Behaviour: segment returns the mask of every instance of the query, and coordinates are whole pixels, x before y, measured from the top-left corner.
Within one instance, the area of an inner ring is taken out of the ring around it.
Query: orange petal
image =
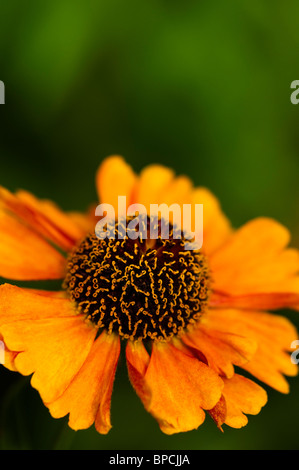
[[[260,218],[248,223],[234,233],[223,247],[212,254],[209,260],[214,282],[213,289],[232,296],[239,296],[257,293],[299,293],[299,251],[294,249],[285,249],[290,239],[290,235],[287,229],[272,219]]]
[[[234,296],[214,291],[210,297],[209,306],[215,308],[228,308],[247,309],[251,310],[254,309],[271,310],[288,308],[297,309],[299,308],[299,294],[295,293],[283,293],[279,292],[269,293],[260,293]]]
[[[190,231],[191,227],[194,230],[192,222],[190,227],[183,227],[184,219],[184,212],[183,205],[192,203],[193,185],[191,181],[187,176],[183,175],[175,177],[174,173],[171,169],[158,164],[146,166],[142,171],[134,192],[135,202],[143,204],[146,208],[149,215],[151,212],[151,204],[164,205],[168,212],[163,217],[169,217],[169,222],[173,223],[173,216],[175,213],[175,223],[180,225],[184,231]],[[159,208],[161,212],[163,207]]]
[[[241,335],[254,341],[258,344],[256,352],[250,361],[245,364],[241,364],[241,367],[249,372],[254,376],[282,393],[287,393],[289,389],[288,383],[283,375],[293,376],[297,374],[298,370],[297,366],[291,362],[290,355],[286,352],[291,350],[291,343],[298,338],[298,334],[295,328],[288,319],[282,316],[274,315],[263,312],[235,310],[231,309],[211,309],[205,319],[205,323],[208,328],[217,329],[220,331]]]
[[[182,336],[181,339],[186,345],[195,349],[204,355],[207,360],[208,365],[212,368],[219,374],[228,377],[232,377],[234,373],[234,365],[241,366],[239,365],[246,364],[252,358],[257,348],[257,343],[253,340],[240,335],[226,332],[221,332],[214,328],[209,328],[199,323],[199,326]]]
[[[22,190],[17,192],[16,195],[20,200],[34,211],[37,218],[44,227],[45,230],[45,234],[49,233],[54,243],[55,243],[55,239],[59,246],[67,250],[71,249],[74,245],[84,237],[86,233],[85,227],[83,227],[65,212],[59,208],[57,204],[49,200],[42,200],[37,198],[27,191]],[[88,216],[82,213],[82,217],[86,217]]]
[[[196,429],[205,419],[204,410],[212,409],[221,398],[222,382],[215,372],[206,365],[184,350],[179,349],[170,343],[153,343],[152,353],[146,372],[144,353],[141,361],[139,353],[136,357],[136,362],[132,350],[127,355],[127,360],[130,365],[128,369],[132,383],[147,410],[156,418],[162,431],[169,434]],[[139,370],[138,379],[131,374],[132,366],[135,371]]]
[[[30,288],[24,288],[24,290],[25,290],[32,293],[49,297],[56,298],[67,298],[67,294],[65,290],[55,291],[46,290]]]
[[[146,408],[147,408],[150,398],[150,393],[145,383],[144,378],[147,369],[150,361],[150,357],[145,348],[142,342],[136,342],[128,341],[126,349],[126,355],[128,372],[131,383]]]
[[[246,414],[254,415],[258,414],[267,401],[267,395],[264,389],[252,381],[242,376],[235,374],[231,379],[224,379],[224,384],[223,395],[225,399],[227,414],[224,422],[231,427],[236,428],[240,428],[246,425],[248,421]]]
[[[170,169],[161,165],[157,164],[153,164],[146,167],[141,171],[139,179],[134,192],[134,202],[143,204],[146,208],[149,214],[150,210],[150,204],[159,204],[164,202],[163,195],[165,195],[168,188],[174,179],[174,172]]]
[[[18,280],[39,280],[60,279],[64,277],[65,265],[66,261],[63,256],[40,236],[29,228],[21,223],[12,216],[0,209],[0,276],[7,278]]]
[[[21,190],[14,195],[4,188],[0,188],[0,204],[3,209],[14,216],[37,233],[62,249],[68,251],[85,235],[85,231],[55,204],[51,201],[38,199],[33,195],[27,191]]]
[[[13,371],[17,371],[14,365],[14,361],[16,356],[18,353],[9,350],[5,345],[3,341],[3,337],[0,332],[0,364],[2,364],[8,369]],[[4,344],[4,350],[2,349]]]
[[[46,319],[54,317],[63,317],[76,315],[76,311],[70,301],[65,297],[64,292],[59,292],[41,291],[33,289],[21,288],[8,284],[4,284],[0,286],[0,339],[3,339],[1,335],[1,329],[4,324],[25,320],[29,324],[38,319]],[[17,370],[14,363],[19,351],[9,351],[6,344],[5,355],[5,367],[12,370]]]
[[[84,322],[84,318],[80,315],[43,319],[37,319],[33,321],[21,320],[1,325],[1,332],[8,350],[19,352],[14,361],[15,368],[23,375],[33,374],[31,381],[32,386],[38,390],[44,402],[52,402],[61,395],[82,366],[90,350],[97,330]],[[55,315],[55,309],[52,314]]]
[[[194,230],[194,226],[193,221],[194,215],[191,208],[191,226],[184,227],[185,220],[184,219],[184,204],[191,204],[192,200],[193,185],[191,181],[188,177],[184,176],[179,176],[174,178],[168,186],[166,186],[165,190],[161,192],[160,199],[160,203],[166,204],[169,209],[169,222],[172,223],[179,224],[182,229],[186,232]],[[179,211],[176,206],[179,206]],[[172,216],[175,214],[175,217]]]
[[[161,202],[170,205],[175,203],[178,204],[191,204],[193,187],[191,180],[185,176],[177,176],[165,189],[165,191],[161,193]]]
[[[37,319],[46,319],[54,317],[60,317],[72,316],[76,314],[76,311],[70,301],[66,298],[58,298],[61,296],[54,298],[50,295],[40,295],[40,293],[30,289],[22,288],[8,284],[4,284],[0,286],[0,332],[1,330],[1,325],[21,320],[25,320],[29,323]]]
[[[230,223],[222,211],[219,202],[215,196],[206,188],[199,187],[194,190],[191,203],[194,204],[203,204],[203,244],[202,248],[205,253],[209,255],[223,245],[231,234],[232,230]]]
[[[104,331],[93,344],[91,349],[83,365],[64,392],[58,399],[51,403],[46,403],[52,415],[56,418],[62,417],[69,413],[69,426],[74,430],[89,428],[95,420],[96,429],[102,434],[106,434],[111,429],[110,414],[110,407],[112,390],[115,373],[120,352],[120,341],[118,335],[109,335]]]
[[[43,393],[43,389],[49,387],[55,386],[55,381],[59,379],[59,372],[54,380],[40,378],[41,384],[37,380],[45,374],[52,374],[54,369],[61,361],[63,365],[62,369],[67,366],[67,356],[72,350],[76,357],[74,361],[70,359],[74,368],[80,359],[80,351],[85,354],[84,346],[88,349],[89,341],[94,337],[95,331],[85,324],[81,315],[76,315],[76,311],[70,301],[65,298],[56,298],[39,294],[31,291],[7,284],[0,285],[0,333],[4,339],[5,345],[9,352],[4,365],[27,375],[38,369],[38,373],[32,384]],[[75,333],[79,336],[73,340]],[[75,346],[78,340],[80,345]]]
[[[114,207],[115,213],[117,216],[118,202],[118,196],[126,196],[127,200],[127,206],[132,203],[132,193],[137,179],[132,169],[124,160],[121,156],[110,156],[103,161],[98,170],[96,176],[96,184],[100,203],[110,204]]]
[[[17,371],[17,370],[14,364],[15,359],[18,353],[16,352],[11,351],[5,348],[4,353],[4,359],[3,364],[6,369],[13,371]]]
[[[68,217],[75,223],[77,227],[80,227],[82,233],[87,234],[95,231],[95,227],[98,220],[95,215],[95,213],[96,205],[91,205],[87,212],[86,213],[76,212],[75,211],[67,212]]]

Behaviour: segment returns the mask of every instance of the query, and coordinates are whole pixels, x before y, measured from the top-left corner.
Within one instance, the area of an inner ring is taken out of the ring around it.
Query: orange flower
[[[235,365],[281,393],[288,393],[288,384],[284,376],[297,375],[297,367],[291,362],[289,354],[291,344],[298,336],[296,330],[286,318],[266,311],[299,307],[299,252],[289,247],[289,231],[274,220],[263,218],[253,220],[238,230],[233,230],[214,196],[206,188],[194,188],[187,176],[176,177],[170,169],[157,165],[146,167],[138,177],[121,157],[115,156],[105,160],[97,172],[96,181],[100,202],[112,204],[117,211],[117,196],[126,196],[128,205],[135,202],[142,203],[146,208],[155,203],[204,204],[203,248],[198,251],[183,251],[184,240],[140,240],[97,239],[94,232],[97,220],[93,214],[64,213],[52,202],[38,199],[24,190],[13,194],[2,188],[0,192],[0,276],[21,281],[62,279],[61,291],[46,291],[7,284],[0,285],[0,338],[5,344],[5,366],[24,375],[32,375],[31,383],[38,391],[53,417],[59,418],[69,414],[69,426],[75,430],[87,428],[94,423],[98,432],[105,434],[110,430],[110,404],[114,378],[120,352],[120,340],[126,341],[126,359],[130,380],[146,409],[157,420],[162,431],[168,434],[195,429],[203,423],[207,411],[221,430],[223,424],[239,429],[247,423],[247,414],[257,414],[267,401],[265,389],[235,371]]]

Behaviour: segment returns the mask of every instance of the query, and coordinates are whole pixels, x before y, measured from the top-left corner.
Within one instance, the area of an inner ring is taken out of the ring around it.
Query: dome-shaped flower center
[[[198,251],[184,250],[187,240],[174,238],[173,229],[170,225],[169,239],[161,239],[161,225],[159,221],[158,236],[155,240],[138,236],[135,240],[125,235],[124,239],[112,238],[99,239],[95,234],[88,235],[69,257],[64,286],[82,314],[100,329],[107,329],[108,333],[117,332],[122,338],[133,339],[148,339],[164,341],[179,333],[189,325],[197,321],[203,313],[207,305],[209,293],[209,277],[205,257]],[[119,232],[120,223],[115,224],[115,234]]]

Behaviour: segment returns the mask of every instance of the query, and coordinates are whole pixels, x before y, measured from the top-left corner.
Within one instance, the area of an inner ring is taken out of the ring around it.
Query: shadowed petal
[[[110,406],[112,390],[115,373],[120,351],[120,341],[118,335],[109,335],[104,331],[94,343],[84,363],[78,372],[64,392],[57,400],[51,403],[46,403],[53,417],[59,418],[69,413],[69,426],[75,430],[88,428],[95,421],[96,428],[100,433],[105,434],[111,429],[110,414]]]
[[[64,277],[66,260],[61,254],[42,237],[27,226],[20,222],[13,216],[0,209],[0,231],[1,235],[0,242],[0,276],[11,279],[20,280],[41,280],[60,279]]]
[[[254,376],[282,393],[288,393],[290,387],[283,375],[293,376],[298,373],[298,367],[291,362],[289,352],[291,349],[291,343],[299,337],[296,329],[288,319],[282,316],[256,311],[247,311],[228,309],[211,309],[206,317],[205,322],[208,328],[213,328],[223,332],[240,335],[254,340],[257,344],[256,352],[249,362],[239,365]]]
[[[205,410],[212,409],[220,399],[223,382],[213,370],[190,354],[185,350],[168,343],[153,343],[152,353],[147,368],[146,364],[146,356],[143,349],[137,354],[135,359],[131,344],[128,342],[127,353],[128,369],[132,383],[147,410],[156,418],[162,431],[169,434],[196,429],[205,419]],[[131,371],[133,366],[135,374],[134,376]]]

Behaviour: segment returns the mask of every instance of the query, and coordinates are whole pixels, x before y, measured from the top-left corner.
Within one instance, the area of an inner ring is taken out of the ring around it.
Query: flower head
[[[276,221],[266,218],[255,219],[234,231],[215,197],[206,188],[194,188],[187,176],[176,177],[170,169],[157,165],[146,167],[138,177],[120,156],[112,156],[103,162],[95,176],[100,202],[114,206],[117,217],[112,237],[100,238],[95,231],[97,219],[93,214],[65,213],[50,201],[39,200],[24,190],[13,194],[4,188],[0,189],[0,276],[10,279],[23,281],[61,279],[61,290],[47,291],[6,284],[0,285],[0,339],[5,345],[5,367],[25,375],[32,375],[31,383],[38,391],[53,417],[59,418],[69,414],[69,425],[74,429],[84,429],[94,424],[99,433],[107,433],[111,427],[110,404],[115,373],[120,353],[120,343],[124,340],[129,378],[146,409],[156,418],[162,431],[169,434],[195,429],[202,424],[207,412],[221,430],[223,424],[237,428],[247,424],[247,414],[257,414],[267,401],[266,391],[252,380],[236,372],[235,365],[281,393],[288,393],[288,384],[284,376],[296,375],[298,369],[291,361],[288,353],[297,333],[292,324],[283,316],[267,312],[284,308],[299,309],[299,251],[288,247],[290,239],[288,230]],[[138,203],[148,209],[151,204],[204,204],[203,246],[199,249],[186,249],[187,238],[175,236],[175,225],[171,223],[168,238],[162,236],[162,218],[156,222],[156,239],[151,238],[149,217],[144,220],[144,231],[128,236],[126,224],[133,218],[123,219],[117,212],[119,195],[126,196],[127,204]],[[125,230],[126,235],[120,239],[115,235]]]

